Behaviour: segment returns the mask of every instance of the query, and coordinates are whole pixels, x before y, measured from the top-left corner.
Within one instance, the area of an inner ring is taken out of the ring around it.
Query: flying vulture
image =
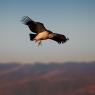
[[[62,44],[66,42],[68,40],[70,40],[64,36],[66,35],[64,35],[56,33],[54,33],[51,31],[47,29],[46,28],[43,23],[37,22],[31,19],[27,16],[24,16],[21,21],[23,22],[23,24],[27,25],[29,28],[33,33],[31,34],[29,34],[31,42],[32,41],[38,42],[38,45],[40,45],[42,40],[50,39],[55,41],[60,44],[62,43]]]

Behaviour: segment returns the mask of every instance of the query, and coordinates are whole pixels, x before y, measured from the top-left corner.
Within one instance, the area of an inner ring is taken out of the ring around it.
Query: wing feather
[[[31,31],[35,33],[39,33],[45,31],[46,29],[44,26],[44,24],[39,22],[36,22],[31,19],[27,16],[24,16],[21,21],[26,25],[28,26]]]
[[[65,37],[65,35],[54,33],[53,32],[53,37],[51,39],[59,43],[59,44],[64,43],[68,40],[69,40],[69,39]]]

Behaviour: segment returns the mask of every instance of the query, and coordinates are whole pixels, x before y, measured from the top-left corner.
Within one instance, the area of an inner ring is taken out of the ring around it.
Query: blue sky
[[[38,0],[0,0],[0,62],[20,62],[25,63],[44,62],[48,63],[51,62],[59,62],[78,61],[94,61],[95,59],[95,0]],[[43,40],[43,45],[39,47],[33,42],[29,41],[29,35],[27,34],[31,33],[27,26],[23,25],[20,21],[23,16],[28,16],[34,20],[42,22],[46,27],[52,31],[57,33],[61,33],[65,35],[70,39],[67,43],[60,45],[59,45],[55,42],[50,40],[44,41]]]

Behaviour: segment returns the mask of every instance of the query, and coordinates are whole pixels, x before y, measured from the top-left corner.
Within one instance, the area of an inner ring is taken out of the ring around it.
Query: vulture
[[[34,33],[29,34],[31,42],[32,41],[38,42],[38,46],[41,45],[41,41],[43,40],[50,39],[55,41],[59,44],[63,44],[64,43],[68,40],[70,39],[68,38],[66,38],[65,35],[61,34],[55,33],[49,30],[45,27],[43,23],[39,22],[37,22],[33,20],[27,16],[24,16],[21,21],[23,21],[21,22],[29,27],[29,29]]]

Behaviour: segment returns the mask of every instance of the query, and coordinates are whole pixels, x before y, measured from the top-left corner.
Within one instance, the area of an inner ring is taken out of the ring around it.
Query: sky
[[[95,0],[0,0],[0,63],[5,62],[12,62],[29,63],[33,63],[40,62],[45,63],[56,62],[60,62],[79,61],[95,61]],[[36,21],[44,23],[45,27],[50,30],[56,33],[64,34],[65,36],[69,38],[69,39],[70,40],[65,43],[60,45],[55,42],[56,41],[49,40],[43,41],[41,46],[38,47],[35,43],[29,40],[29,33],[31,33],[31,32],[28,27],[23,24],[22,24],[21,20],[23,16],[28,16],[32,19]]]

